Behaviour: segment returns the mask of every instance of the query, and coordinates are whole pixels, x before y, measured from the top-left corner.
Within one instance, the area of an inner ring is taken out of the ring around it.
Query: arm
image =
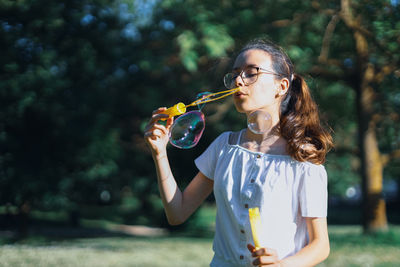
[[[313,266],[325,260],[328,256],[330,252],[329,237],[328,238],[327,223],[326,218],[306,218],[307,227],[309,236],[309,244],[307,245],[297,253],[295,255],[286,258],[281,261],[281,266]]]
[[[168,117],[168,115],[158,114],[166,108],[161,108],[154,112],[152,118],[146,128],[144,137],[148,145],[151,150],[156,169],[159,189],[162,200],[168,221],[170,224],[175,225],[183,223],[199,206],[212,191],[213,187],[213,181],[209,179],[200,172],[192,180],[183,193],[179,189],[171,170],[168,159],[166,150],[166,146],[168,142],[168,132],[173,122],[173,118],[168,119],[165,127],[157,122],[162,118]]]
[[[283,259],[279,261],[276,251],[270,248],[263,248],[256,250],[252,245],[248,244],[248,249],[252,252],[252,256],[256,258],[253,263],[255,265],[280,266],[284,267],[285,266],[313,266],[323,261],[328,257],[330,250],[326,218],[314,218],[308,217],[306,220],[309,237],[309,243],[296,254]]]

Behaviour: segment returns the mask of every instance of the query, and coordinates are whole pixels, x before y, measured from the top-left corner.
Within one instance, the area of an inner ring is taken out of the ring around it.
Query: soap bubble
[[[205,127],[205,119],[203,114],[199,111],[192,111],[182,115],[175,120],[171,128],[169,138],[172,145],[179,148],[184,149],[188,149],[193,147],[197,144],[201,137]]]
[[[196,96],[196,100],[202,99],[206,97],[211,94],[213,93],[209,92],[202,92],[204,93],[200,93]],[[198,104],[197,107],[198,105],[198,110],[201,111],[205,104],[204,102],[203,104]]]
[[[254,133],[257,134],[262,134],[267,132],[271,129],[272,125],[272,120],[271,115],[267,112],[260,110],[256,110],[249,114],[248,118],[247,119],[247,125],[250,130]]]

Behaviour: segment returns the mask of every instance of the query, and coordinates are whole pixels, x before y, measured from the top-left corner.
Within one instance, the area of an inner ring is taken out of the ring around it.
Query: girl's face
[[[280,106],[281,97],[286,93],[287,89],[286,79],[282,79],[278,76],[277,76],[267,72],[275,73],[272,67],[272,63],[270,55],[262,50],[254,49],[252,50],[248,50],[243,52],[237,57],[233,67],[233,72],[239,74],[244,70],[250,71],[250,73],[257,73],[257,67],[261,68],[258,74],[257,81],[251,84],[246,85],[240,76],[236,77],[236,85],[240,88],[239,92],[234,94],[234,102],[238,112],[248,114],[252,111],[259,109],[267,111],[272,115],[278,115]]]

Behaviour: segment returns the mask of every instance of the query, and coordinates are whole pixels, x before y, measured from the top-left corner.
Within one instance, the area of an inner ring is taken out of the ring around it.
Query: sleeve
[[[229,132],[224,132],[214,140],[211,144],[199,157],[195,159],[195,164],[196,166],[199,170],[201,172],[207,177],[212,180],[214,180],[214,174],[217,164],[218,158],[221,152],[222,147],[225,141],[226,143],[229,136]]]
[[[304,217],[327,217],[327,200],[328,195],[327,188],[327,174],[325,168],[321,165],[307,164],[304,169],[302,180],[301,180],[299,196],[300,200],[301,215]]]

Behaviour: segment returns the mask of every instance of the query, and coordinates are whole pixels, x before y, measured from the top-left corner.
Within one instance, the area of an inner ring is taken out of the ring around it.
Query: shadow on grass
[[[15,218],[9,215],[0,215],[0,245],[5,244],[27,243],[32,244],[45,244],[51,242],[60,242],[75,239],[111,238],[143,238],[168,236],[169,234],[167,230],[159,228],[143,226],[138,226],[118,224],[103,220],[97,220],[81,219],[79,224],[71,224],[69,220],[31,218],[26,222],[28,227],[21,232],[17,217]]]
[[[21,233],[18,226],[16,219],[8,216],[7,221],[12,223],[0,224],[0,245],[11,244],[20,244],[43,245],[55,242],[62,242],[77,239],[112,238],[141,239],[152,240],[150,239],[158,240],[163,238],[178,237],[186,237],[203,239],[209,239],[213,237],[213,230],[205,227],[195,227],[192,221],[179,227],[171,226],[164,228],[160,228],[135,225],[128,225],[118,224],[102,220],[95,220],[81,219],[79,224],[71,225],[70,221],[60,220],[53,220],[33,218],[29,218],[28,223],[28,229]],[[0,222],[5,222],[4,215],[0,215]]]
[[[62,219],[51,220],[37,217],[29,218],[28,224],[29,226],[28,231],[24,234],[19,233],[15,218],[10,218],[0,214],[0,244],[8,244],[29,242],[33,243],[44,244],[51,242],[66,241],[73,239],[106,238],[124,238],[147,239],[152,237],[159,238],[168,238],[175,237],[205,239],[212,239],[214,235],[215,207],[210,205],[202,208],[193,219],[180,226],[171,226],[164,224],[160,228],[119,224],[104,220],[81,219],[80,224],[73,226],[68,220]],[[360,226],[362,221],[361,207],[354,205],[344,205],[335,207],[329,207],[328,218],[328,225],[340,228],[340,231],[333,231],[330,235],[331,240],[339,244],[360,244],[360,242],[367,244],[400,244],[400,228],[394,231],[390,228],[389,232],[366,235],[361,234]],[[398,207],[389,205],[387,210],[388,220],[390,224],[400,224],[400,215],[397,210]]]

